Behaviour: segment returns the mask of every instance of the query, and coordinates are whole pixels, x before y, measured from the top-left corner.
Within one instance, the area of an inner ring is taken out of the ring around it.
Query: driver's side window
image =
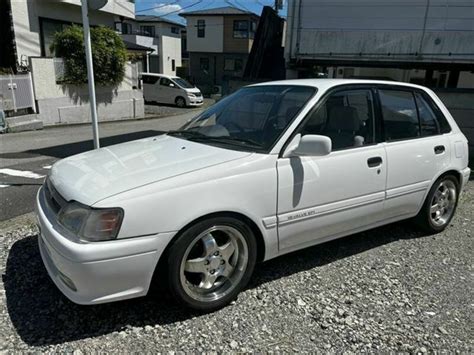
[[[170,84],[172,84],[171,80],[167,78],[162,78],[160,82],[160,85],[169,87],[173,86]]]
[[[301,130],[302,135],[311,134],[328,136],[332,141],[332,150],[338,150],[363,146],[374,143],[374,111],[373,96],[371,90],[365,89],[355,89],[349,90],[339,91],[329,96],[322,105],[317,108],[310,113],[308,118]]]

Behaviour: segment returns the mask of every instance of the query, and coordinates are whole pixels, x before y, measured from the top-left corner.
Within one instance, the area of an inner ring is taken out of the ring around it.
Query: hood
[[[201,94],[201,91],[197,88],[187,88],[183,90],[187,91],[185,92],[196,94]]]
[[[122,192],[145,185],[237,159],[251,155],[251,153],[225,149],[189,141],[166,135],[133,141],[87,152],[64,159],[53,165],[49,178],[56,189],[66,201],[74,200],[89,206],[103,199]]]

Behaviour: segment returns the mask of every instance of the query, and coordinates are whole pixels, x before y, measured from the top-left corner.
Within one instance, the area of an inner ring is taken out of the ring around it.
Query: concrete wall
[[[334,1],[330,0],[289,0],[287,51],[287,58],[313,58],[326,59],[345,58],[370,61],[376,59],[391,61],[438,62],[472,62],[474,58],[474,2],[470,0],[366,0],[358,2],[351,0]]]
[[[187,50],[190,52],[201,52],[222,53],[224,50],[224,32],[223,30],[224,20],[223,16],[190,16],[186,17],[187,23]],[[197,37],[197,20],[205,20],[206,25],[205,30],[205,37],[201,38]]]
[[[41,56],[40,17],[49,19],[65,21],[77,23],[82,23],[81,11],[81,7],[77,5],[79,0],[74,1],[56,0],[52,1],[38,0],[11,0],[14,33],[17,50],[18,60],[21,60],[22,56]],[[101,24],[113,28],[115,16],[112,12],[96,11],[90,11],[90,21],[92,25],[97,25]],[[124,11],[118,11],[118,9],[128,9],[131,3],[126,0],[115,0],[105,7],[111,11],[117,9],[118,15]],[[133,17],[133,11],[127,13]]]
[[[159,37],[160,57],[160,73],[168,75],[176,75],[176,68],[182,66],[182,61],[181,54],[182,56],[181,43],[181,38],[177,37],[165,36],[164,35]],[[172,64],[173,59],[175,62],[175,67],[173,71]]]
[[[45,126],[69,123],[83,123],[90,122],[90,111],[88,91],[87,85],[80,86],[62,85],[56,82],[57,78],[54,67],[53,58],[31,58],[31,64],[34,90],[37,102],[38,112],[38,119],[42,120]],[[99,121],[139,118],[144,116],[144,104],[142,91],[133,88],[137,83],[137,72],[129,62],[126,67],[126,73],[123,81],[117,88],[107,87],[96,87]]]

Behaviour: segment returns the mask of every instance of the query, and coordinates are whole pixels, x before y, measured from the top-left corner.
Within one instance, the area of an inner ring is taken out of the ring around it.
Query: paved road
[[[39,131],[15,133],[0,136],[0,222],[32,211],[34,207],[34,199],[38,189],[42,184],[50,168],[57,160],[92,149],[91,130],[90,125],[79,125],[50,128]],[[191,110],[181,109],[184,114],[152,119],[104,123],[100,124],[101,145],[105,146],[156,135],[164,131],[178,128],[188,120],[197,114],[201,110]]]

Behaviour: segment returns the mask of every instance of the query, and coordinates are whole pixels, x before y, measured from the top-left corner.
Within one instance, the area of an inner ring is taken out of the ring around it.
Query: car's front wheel
[[[439,178],[433,185],[428,195],[422,208],[419,213],[415,218],[416,224],[429,233],[438,233],[444,230],[449,224],[454,215],[457,206],[459,191],[459,184],[457,179],[451,175],[446,175]]]
[[[181,108],[187,107],[186,106],[186,102],[184,98],[182,97],[177,97],[175,101],[176,106],[180,107]]]
[[[196,223],[182,233],[170,248],[168,255],[168,281],[171,292],[176,299],[188,307],[203,311],[212,311],[220,308],[232,301],[249,281],[256,262],[256,244],[255,237],[251,229],[244,223],[238,219],[230,217],[216,217]]]

